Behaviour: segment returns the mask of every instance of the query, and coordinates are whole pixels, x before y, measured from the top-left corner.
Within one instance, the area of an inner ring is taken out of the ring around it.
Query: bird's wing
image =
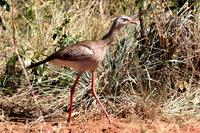
[[[88,42],[86,46],[84,43],[81,43],[81,44],[69,46],[67,47],[65,47],[59,50],[53,54],[49,56],[49,58],[54,59],[70,60],[72,61],[73,59],[73,61],[78,60],[82,60],[90,58],[94,55],[94,51],[93,50],[88,44]]]

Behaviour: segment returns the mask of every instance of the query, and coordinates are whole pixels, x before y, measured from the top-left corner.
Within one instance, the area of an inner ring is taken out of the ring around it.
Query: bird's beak
[[[135,24],[137,24],[138,26],[139,22],[134,15],[132,18],[131,16],[130,23]]]
[[[139,24],[139,21],[135,19],[131,19],[130,22],[130,23],[135,24]]]
[[[131,20],[130,23],[135,24],[137,24],[138,26],[139,22],[135,20]]]

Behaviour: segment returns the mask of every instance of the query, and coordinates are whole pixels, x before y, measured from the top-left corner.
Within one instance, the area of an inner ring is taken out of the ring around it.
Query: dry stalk
[[[31,91],[33,97],[36,104],[39,108],[39,112],[42,117],[42,112],[39,105],[38,101],[34,93],[33,88],[30,82],[30,80],[27,73],[25,68],[24,65],[24,64],[19,54],[19,50],[17,44],[15,34],[15,28],[14,17],[13,13],[14,5],[13,0],[11,0],[11,8],[12,6],[11,12],[12,26],[12,40],[13,46],[17,55],[21,66],[25,75],[25,77],[27,81],[29,86],[28,86],[30,91]]]

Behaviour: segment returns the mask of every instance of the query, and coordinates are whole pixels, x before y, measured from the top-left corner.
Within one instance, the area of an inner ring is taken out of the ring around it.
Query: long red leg
[[[96,77],[96,73],[94,72],[92,72],[92,94],[95,98],[98,103],[103,111],[106,115],[109,120],[110,124],[112,122],[107,112],[102,104],[99,99],[97,95],[96,94],[95,90],[95,86],[94,82]]]
[[[71,119],[72,109],[73,98],[75,90],[76,84],[77,84],[79,79],[80,79],[81,75],[80,73],[79,73],[76,78],[72,87],[71,86],[70,99],[70,107],[68,119],[68,121],[69,123]]]

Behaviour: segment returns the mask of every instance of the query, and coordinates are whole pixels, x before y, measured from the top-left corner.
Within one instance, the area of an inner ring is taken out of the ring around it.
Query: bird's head
[[[110,29],[107,34],[102,37],[103,41],[105,39],[111,38],[109,42],[109,45],[112,40],[113,38],[113,35],[116,35],[114,34],[124,26],[130,23],[133,24],[137,24],[139,23],[136,18],[137,16],[130,17],[123,15],[124,16],[120,16],[115,19]]]
[[[122,15],[124,16],[120,16],[115,19],[114,24],[115,22],[115,27],[118,28],[120,28],[130,23],[134,24],[138,24],[139,23],[136,19],[135,16],[131,17],[126,16]]]

